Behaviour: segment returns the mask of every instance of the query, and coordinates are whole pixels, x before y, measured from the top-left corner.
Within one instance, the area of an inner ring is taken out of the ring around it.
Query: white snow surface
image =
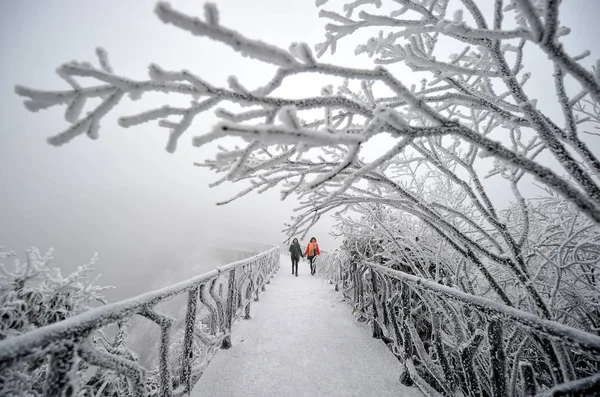
[[[368,326],[355,320],[351,313],[351,308],[334,288],[317,276],[311,276],[308,263],[304,260],[300,261],[298,277],[291,275],[291,265],[289,256],[281,256],[281,268],[267,287],[267,292],[260,295],[260,301],[251,303],[251,320],[241,320],[234,325],[232,335],[233,346],[228,350],[222,350],[217,353],[196,385],[191,395],[228,396],[380,396],[423,396],[418,389],[399,384],[400,363],[380,340],[373,339]]]

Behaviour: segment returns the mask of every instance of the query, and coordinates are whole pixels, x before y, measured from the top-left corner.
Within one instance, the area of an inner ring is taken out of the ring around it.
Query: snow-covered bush
[[[26,251],[26,259],[22,262],[14,252],[0,248],[0,325],[0,340],[5,340],[77,315],[97,306],[107,303],[102,293],[112,286],[100,286],[95,284],[101,275],[89,280],[97,259],[96,255],[88,262],[66,277],[62,276],[60,268],[51,266],[53,249],[42,255],[35,247]],[[28,361],[8,368],[0,372],[0,395],[18,395],[43,396],[46,387],[48,364],[48,357],[43,355]],[[74,378],[77,382],[75,390],[77,396],[122,396],[129,393],[130,387],[127,378],[110,370],[99,368],[92,368],[82,360],[78,360]],[[91,346],[98,351],[120,357],[133,362],[138,362],[138,356],[126,345],[127,322],[119,322],[113,337],[109,336],[110,330],[100,329],[93,333],[90,338]],[[155,379],[148,377],[147,390],[152,391]]]
[[[154,121],[168,130],[167,151],[174,152],[196,116],[221,104],[215,114],[222,119],[209,133],[192,138],[197,147],[227,136],[240,137],[248,143],[245,147],[221,148],[215,158],[200,164],[225,175],[215,183],[247,181],[251,184],[232,199],[279,187],[283,198],[296,193],[302,203],[286,230],[292,235],[307,232],[325,213],[340,216],[340,230],[346,237],[351,272],[363,272],[352,281],[374,291],[381,282],[388,288],[373,294],[379,298],[394,291],[397,304],[415,299],[408,309],[435,317],[435,301],[397,284],[392,288],[362,267],[360,260],[372,261],[475,297],[484,296],[542,320],[556,321],[597,334],[598,226],[600,222],[600,162],[590,143],[598,134],[586,130],[600,123],[600,71],[598,63],[589,68],[588,52],[571,57],[560,40],[570,32],[559,20],[560,0],[403,0],[399,1],[361,0],[342,5],[343,13],[322,9],[319,16],[329,19],[325,41],[315,47],[317,57],[305,43],[294,43],[286,50],[247,37],[222,25],[215,4],[206,4],[203,19],[186,15],[160,1],[155,13],[164,22],[194,34],[222,42],[243,55],[276,66],[274,77],[263,84],[241,82],[232,75],[228,87],[216,87],[187,69],[168,71],[155,64],[149,66],[149,79],[135,79],[114,73],[105,51],[98,48],[99,68],[88,63],[70,62],[59,67],[58,73],[72,88],[51,92],[17,86],[17,93],[27,98],[24,106],[33,111],[66,104],[65,118],[71,126],[48,139],[50,144],[60,146],[84,134],[96,140],[101,119],[128,96],[135,101],[151,90],[191,98],[190,107],[165,106],[118,119],[123,128]],[[581,353],[571,353],[542,334],[511,357],[542,357],[543,364],[535,369],[544,388],[590,374],[589,357],[582,369],[574,365]],[[462,307],[454,319],[460,326],[462,319],[473,338],[464,346],[462,359],[476,357],[481,363],[456,381],[461,389],[474,394],[474,376],[487,392],[491,384],[487,375],[475,372],[491,359],[480,351],[495,349],[494,345],[479,346],[484,326],[496,333],[497,321]],[[378,65],[371,69],[331,65],[317,59],[359,31],[382,30],[356,48],[355,55],[367,54]],[[331,84],[322,88],[319,95],[297,99],[283,98],[276,93],[289,76],[318,74],[331,76]],[[432,377],[430,362],[418,362],[408,355],[404,362],[411,379],[429,394],[450,392]],[[528,53],[544,55],[549,89],[537,103],[526,84],[534,76],[544,77],[544,66],[523,64]],[[423,340],[425,350],[435,347],[434,320],[412,325]],[[549,193],[535,203],[523,190],[533,180]],[[82,115],[88,99],[101,99],[101,104]],[[97,85],[81,87],[78,78],[93,78]],[[361,302],[361,310],[374,310],[378,302]],[[499,339],[516,340],[522,335],[517,331]],[[246,107],[242,112],[226,107],[230,103]],[[362,155],[378,147],[371,159]],[[402,324],[403,332],[411,332],[411,324]],[[405,83],[407,79],[421,79],[419,84]],[[318,0],[320,8],[330,2]]]
[[[51,268],[52,250],[43,255],[35,248],[28,249],[25,261],[21,261],[14,252],[5,250],[0,246],[0,302],[2,322],[0,324],[0,340],[26,332],[46,325],[51,324],[80,313],[90,308],[96,303],[106,304],[102,292],[113,287],[100,286],[96,285],[99,275],[94,280],[88,280],[89,275],[93,271],[96,260],[96,256],[67,277],[63,277],[58,267]]]
[[[14,252],[6,251],[0,246],[0,340],[4,340],[50,324],[58,322],[86,311],[98,303],[106,304],[102,292],[112,287],[100,286],[96,284],[99,276],[94,279],[88,279],[94,268],[96,256],[67,277],[62,277],[59,267],[51,267],[52,249],[43,255],[34,247],[27,251],[25,260],[21,261]],[[45,383],[47,359],[41,358],[33,362],[8,369],[0,373],[0,395],[41,395]]]
[[[92,269],[94,259],[66,278],[62,277],[59,270],[49,267],[51,252],[43,256],[35,249],[29,251],[25,263],[15,259],[12,267],[5,263],[15,257],[14,253],[0,250],[0,307],[2,338],[0,342],[0,395],[31,396],[65,395],[81,397],[160,396],[189,393],[217,350],[230,345],[232,323],[244,314],[249,319],[251,300],[256,299],[279,266],[279,249],[273,248],[262,253],[158,290],[112,304],[93,307],[93,301],[105,302],[100,294],[105,288],[85,279]],[[126,338],[137,330],[127,329],[139,318],[145,329],[152,328],[160,332],[160,340],[146,340],[145,349],[151,346],[157,353],[145,365],[128,345]],[[160,313],[179,297],[185,298],[183,319],[175,319]]]
[[[349,265],[349,258],[345,252],[336,249],[321,253],[316,259],[317,266],[319,270],[319,276],[334,283],[337,290],[343,281],[344,270]]]
[[[340,271],[344,294],[354,306],[354,312],[358,319],[370,321],[374,336],[383,339],[403,363],[411,362],[410,369],[405,367],[402,380],[407,383],[419,378],[442,393],[449,392],[431,375],[446,365],[460,369],[444,373],[443,381],[467,394],[471,387],[478,394],[492,393],[492,379],[485,381],[490,363],[489,353],[491,348],[489,335],[477,333],[496,327],[503,329],[499,346],[504,346],[506,368],[510,368],[504,387],[510,387],[510,395],[521,395],[519,361],[532,362],[539,387],[552,387],[562,375],[567,379],[580,378],[597,374],[600,363],[597,353],[576,348],[566,350],[559,345],[549,345],[544,333],[531,333],[513,321],[496,320],[497,313],[472,307],[468,302],[448,300],[426,284],[428,279],[472,296],[498,299],[472,262],[464,260],[453,248],[421,224],[419,220],[394,211],[380,211],[376,204],[356,207],[357,216],[340,217],[340,234],[345,236],[341,251],[328,253],[319,264],[328,278]],[[530,203],[532,218],[543,216],[543,220],[535,221],[526,247],[527,269],[536,275],[535,281],[544,300],[549,301],[554,319],[599,336],[597,325],[599,294],[592,263],[599,263],[600,253],[596,249],[598,228],[587,220],[576,222],[578,212],[565,200],[548,196],[541,207],[537,201]],[[523,298],[525,292],[515,287],[516,281],[496,266],[488,266],[490,272],[521,310],[531,310]],[[410,284],[364,265],[366,261],[418,276],[423,284]],[[473,336],[480,346],[473,351],[472,374],[463,366],[460,346]],[[414,334],[407,336],[395,331],[407,327]],[[510,219],[515,216],[510,207],[502,215]],[[562,365],[559,359],[571,361],[558,372]],[[436,338],[436,333],[443,336],[442,344]],[[340,266],[339,257],[346,259]],[[474,379],[465,381],[471,374]]]

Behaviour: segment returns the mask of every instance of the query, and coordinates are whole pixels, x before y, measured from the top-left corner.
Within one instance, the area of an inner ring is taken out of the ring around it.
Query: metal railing
[[[189,394],[216,349],[231,347],[231,327],[238,317],[250,318],[250,307],[252,299],[256,301],[279,267],[279,246],[258,255],[220,267],[185,281],[129,299],[96,308],[59,322],[0,342],[0,382],[7,382],[10,376],[18,376],[18,371],[46,365],[45,378],[41,380],[44,396],[68,396],[75,395],[77,376],[93,368],[114,372],[121,380],[125,378],[125,395],[142,396],[158,395],[171,396]],[[159,326],[160,332],[160,342],[158,346],[158,367],[150,372],[122,351],[120,347],[126,336],[127,323],[136,316],[142,316]],[[187,299],[185,319],[178,323],[173,318],[156,311],[156,306],[177,297],[186,295]],[[106,338],[106,334],[101,331],[112,324],[118,327],[112,343],[99,343],[98,332]],[[95,395],[103,395],[96,388]]]
[[[366,262],[352,262],[340,252],[332,252],[320,258],[321,274],[336,284],[336,290],[341,288],[344,295],[354,305],[354,313],[360,320],[370,321],[373,337],[383,339],[402,364],[401,381],[406,384],[415,384],[428,396],[470,396],[593,395],[593,391],[600,390],[600,336],[528,313],[493,300],[463,292],[457,289],[377,264]]]

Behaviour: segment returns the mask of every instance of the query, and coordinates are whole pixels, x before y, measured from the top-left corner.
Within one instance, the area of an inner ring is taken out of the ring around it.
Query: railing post
[[[246,265],[245,265],[241,267],[242,271],[242,276],[237,289],[236,290],[236,296],[235,315],[242,308],[243,302],[244,301],[243,286],[246,281],[248,277],[248,270]]]
[[[519,366],[522,378],[523,390],[523,395],[528,397],[536,395],[536,391],[535,374],[532,365],[528,362],[524,362],[519,362]]]
[[[161,339],[159,355],[160,396],[169,397],[173,396],[170,356],[170,331],[174,322],[172,318],[163,315],[156,312],[150,308],[146,308],[140,314],[155,322],[161,328]]]
[[[455,390],[456,386],[454,380],[454,375],[447,358],[444,349],[442,339],[442,331],[441,320],[436,308],[432,307],[430,310],[430,315],[432,327],[432,341],[433,347],[449,387],[451,390]]]
[[[358,304],[359,300],[359,294],[358,273],[358,266],[356,262],[353,262],[350,267],[351,271],[350,272],[352,281],[354,285],[353,286],[353,301],[355,306]]]
[[[381,339],[383,334],[382,330],[378,322],[379,315],[377,307],[377,296],[378,292],[376,282],[376,274],[374,269],[371,269],[372,298],[373,321],[372,322],[372,337],[377,339]]]
[[[364,319],[364,309],[363,304],[365,300],[365,296],[363,280],[363,276],[364,272],[362,267],[357,266],[355,276],[355,287],[357,291],[356,294],[357,299],[356,300],[356,304],[360,317]]]
[[[487,332],[488,336],[488,342],[490,346],[491,372],[492,391],[494,397],[503,397],[507,395],[506,379],[507,375],[506,368],[506,358],[502,343],[503,343],[502,328],[501,321],[497,318],[493,318],[489,320]]]
[[[248,320],[251,319],[250,313],[252,297],[252,293],[254,288],[254,282],[252,278],[252,270],[250,267],[249,272],[249,282],[246,291],[245,297],[247,301],[247,303],[244,309],[245,311],[244,319]]]
[[[342,265],[341,261],[338,260],[338,276],[337,280],[335,284],[335,291],[338,292],[340,288],[338,284],[342,283],[343,276],[342,269]]]
[[[260,277],[260,273],[258,273],[256,277],[256,282],[254,288],[255,296],[254,301],[256,302],[260,301],[259,300],[260,287],[259,289],[260,280],[259,282]]]
[[[217,316],[218,330],[225,333],[225,311],[223,307],[223,303],[222,301],[221,294],[215,293],[214,289],[218,279],[214,279],[209,290],[211,296],[215,304],[217,310]],[[222,292],[222,284],[220,284],[219,288]]]
[[[268,280],[266,283],[266,284],[270,284],[270,279],[274,278],[275,274],[274,273],[275,264],[274,261],[268,260],[267,261],[267,270],[269,274],[268,275]]]
[[[214,284],[215,280],[210,281],[210,285],[207,289],[207,284],[200,284],[198,294],[200,301],[209,312],[209,331],[211,335],[216,335],[217,331],[218,319],[218,314],[216,309],[210,304],[207,296],[206,295],[207,291],[211,291],[210,290]]]
[[[232,345],[231,338],[231,334],[233,319],[235,311],[235,268],[229,272],[228,289],[228,293],[226,310],[225,319],[225,330],[227,334],[223,340],[221,348],[225,349],[229,349]]]
[[[465,382],[467,389],[476,395],[482,395],[481,387],[474,368],[473,358],[483,339],[484,332],[477,330],[469,342],[465,346],[461,348],[459,356],[465,379]]]
[[[193,357],[193,351],[192,347],[194,338],[194,333],[196,317],[197,303],[199,287],[194,285],[188,292],[187,310],[185,324],[185,329],[182,359],[182,369],[181,382],[184,386],[185,392],[189,394],[191,391],[191,364]]]
[[[402,315],[401,324],[403,324],[409,318],[410,314],[410,290],[408,284],[405,282],[401,282],[400,286],[401,288],[400,293],[401,311]],[[410,333],[407,327],[403,326],[402,328],[403,344],[404,351],[407,358],[411,358],[413,354],[413,350]]]

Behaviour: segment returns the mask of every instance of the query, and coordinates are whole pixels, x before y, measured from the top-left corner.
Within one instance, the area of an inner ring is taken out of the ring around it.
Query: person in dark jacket
[[[290,246],[289,251],[291,255],[292,267],[292,274],[298,276],[298,265],[300,257],[304,257],[302,250],[297,238],[294,238],[292,243]]]

